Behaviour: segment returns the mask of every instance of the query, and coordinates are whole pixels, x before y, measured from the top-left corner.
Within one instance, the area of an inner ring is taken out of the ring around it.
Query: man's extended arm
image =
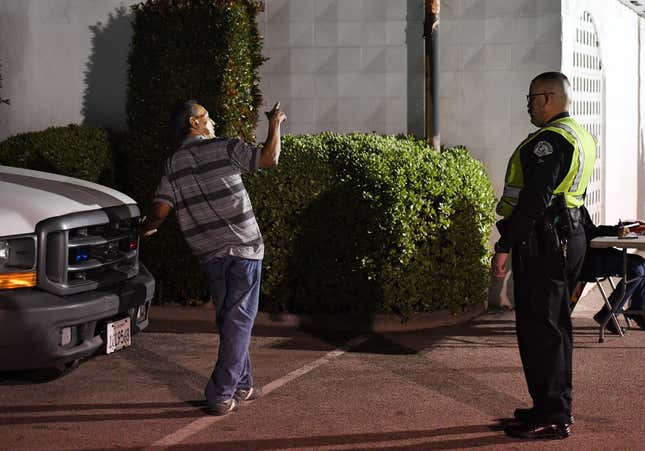
[[[269,168],[278,164],[279,156],[281,149],[281,134],[280,125],[288,117],[278,107],[267,113],[267,115],[269,121],[267,134],[267,138],[262,149],[260,154],[259,165],[262,168]]]

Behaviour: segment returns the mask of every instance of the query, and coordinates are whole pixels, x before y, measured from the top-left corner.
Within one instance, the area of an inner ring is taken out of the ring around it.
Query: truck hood
[[[72,213],[136,203],[133,199],[122,193],[104,186],[78,179],[54,174],[0,165],[0,237],[30,233],[34,232],[37,224],[43,220]]]

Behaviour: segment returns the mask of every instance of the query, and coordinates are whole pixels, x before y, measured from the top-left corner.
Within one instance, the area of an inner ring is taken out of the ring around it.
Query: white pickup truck
[[[0,165],[0,371],[55,367],[62,368],[99,351],[110,353],[130,345],[132,335],[148,326],[148,314],[155,287],[154,278],[139,261],[138,225],[140,213],[135,201],[124,194],[104,186],[64,176]]]

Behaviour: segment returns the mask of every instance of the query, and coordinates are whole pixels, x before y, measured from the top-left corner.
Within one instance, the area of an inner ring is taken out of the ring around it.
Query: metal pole
[[[641,163],[645,160],[645,151],[643,147],[642,110],[643,106],[642,97],[642,87],[641,68],[642,60],[641,56],[642,48],[642,36],[641,32],[643,21],[639,16],[638,21],[638,32],[637,83],[637,157],[637,161],[639,169],[637,173],[639,190],[637,192],[637,214],[639,218],[645,216],[645,194],[642,192],[645,187],[645,169]]]
[[[2,99],[1,94],[0,97],[0,104],[4,103],[8,105],[10,105],[10,100],[8,99]],[[1,72],[2,64],[0,64],[0,88],[3,88],[2,87],[2,79]],[[0,90],[1,92],[1,89]]]
[[[435,150],[440,151],[439,106],[439,38],[440,0],[425,0],[425,16],[424,27],[425,49],[425,130],[426,138]]]

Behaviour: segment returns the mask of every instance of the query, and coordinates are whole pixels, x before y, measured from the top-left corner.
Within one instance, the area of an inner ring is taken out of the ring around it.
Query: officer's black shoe
[[[514,412],[514,418],[520,422],[525,423],[530,423],[532,419],[532,416],[534,412],[534,408],[517,408]],[[568,421],[569,426],[574,424],[575,420],[572,414],[569,414]]]
[[[570,432],[569,425],[565,424],[554,424],[532,425],[521,423],[522,424],[511,425],[507,425],[504,429],[505,434],[511,437],[521,438],[533,440],[547,440],[564,439],[570,436]]]

